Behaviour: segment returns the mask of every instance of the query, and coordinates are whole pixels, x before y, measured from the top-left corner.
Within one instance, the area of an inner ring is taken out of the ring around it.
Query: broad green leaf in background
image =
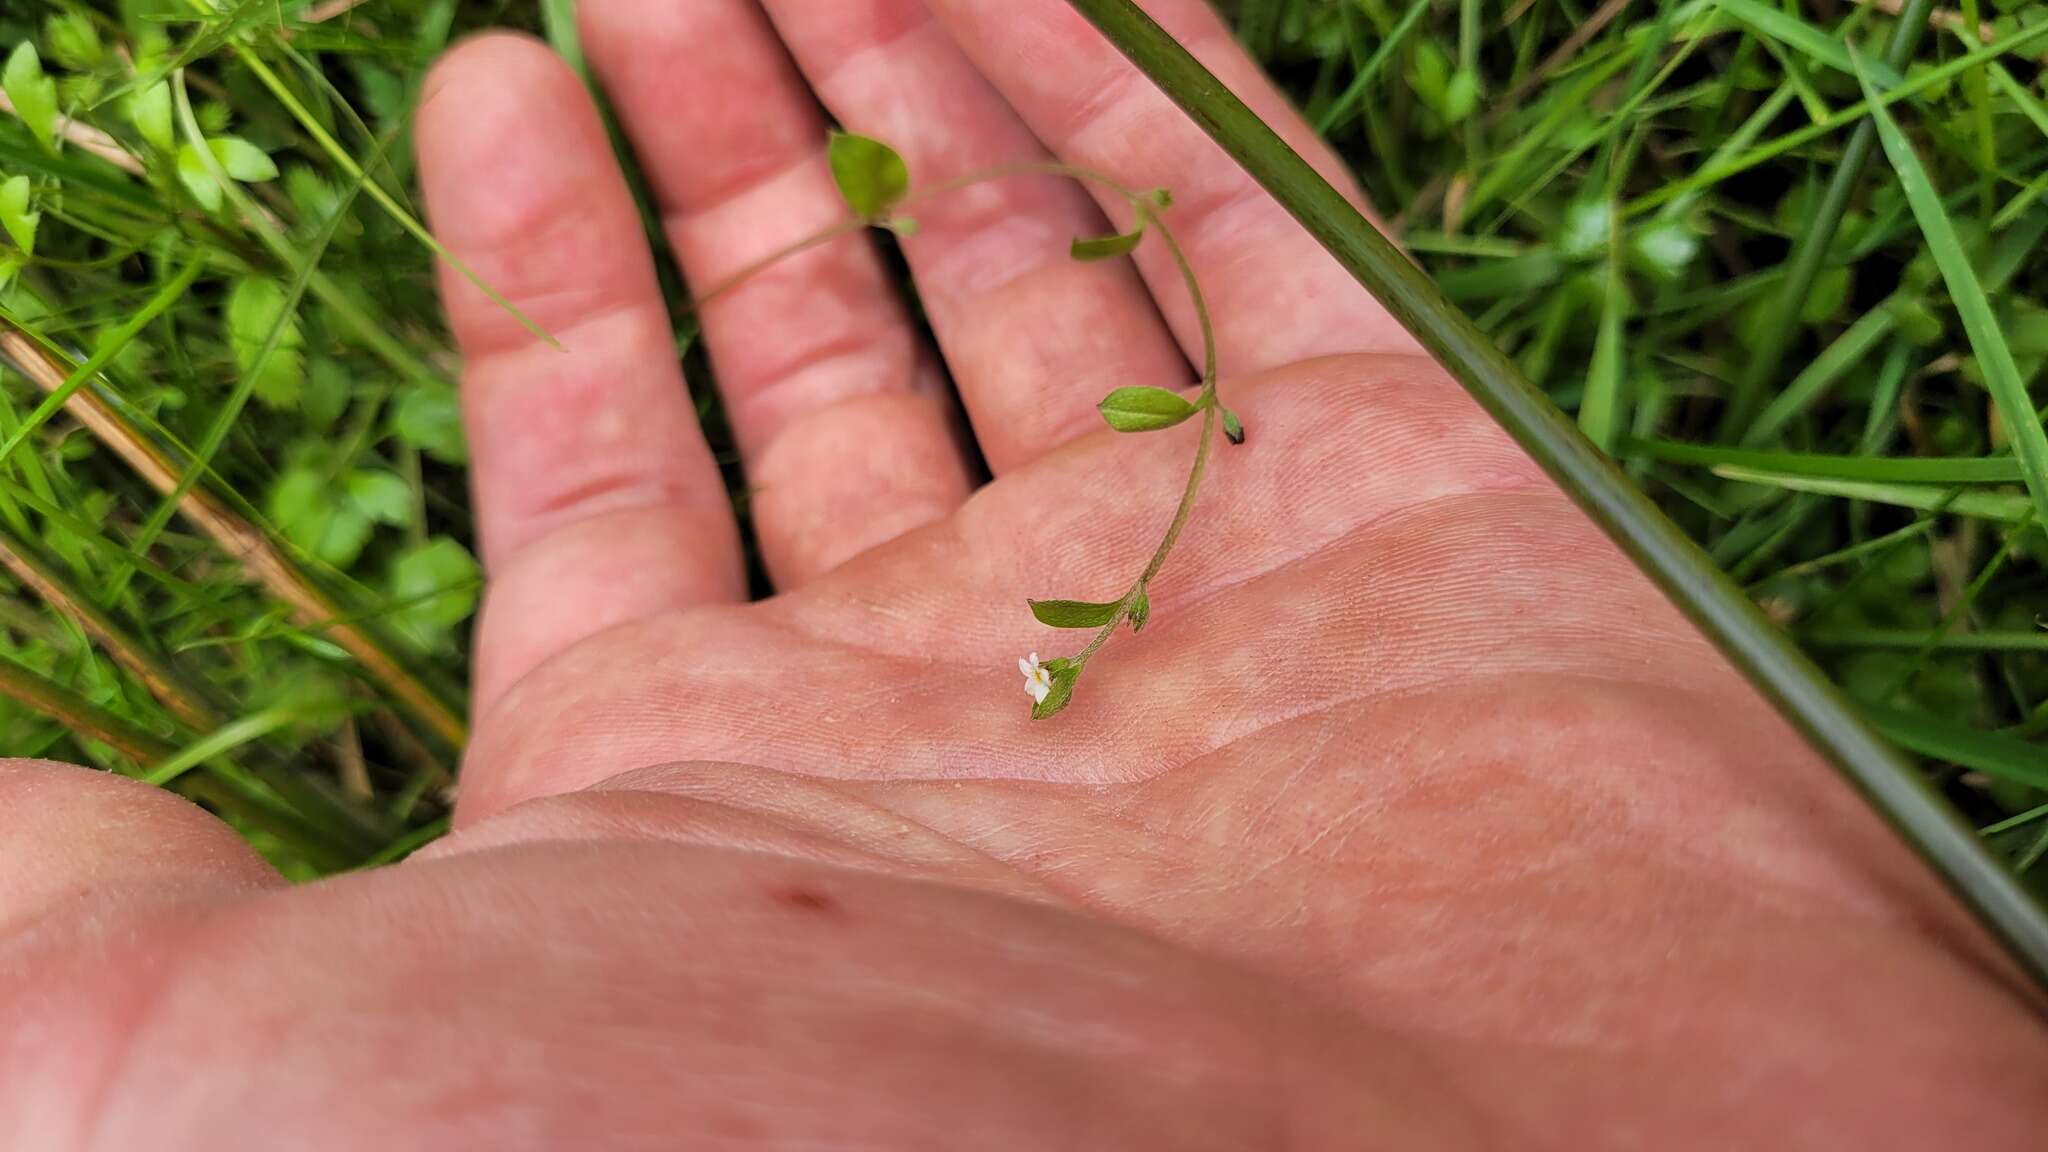
[[[251,277],[240,282],[231,293],[227,307],[227,323],[239,372],[259,372],[253,383],[253,393],[260,402],[276,410],[297,405],[304,375],[303,336],[296,317],[285,317],[286,290],[275,281]],[[274,329],[281,321],[285,327],[271,353],[258,369],[256,362]]]
[[[207,139],[208,147],[221,166],[232,178],[245,183],[257,183],[275,179],[280,173],[273,160],[261,149],[240,137],[232,136],[220,136]]]
[[[446,642],[452,629],[472,615],[478,600],[481,570],[470,552],[450,537],[438,536],[399,555],[392,563],[388,590],[394,609],[390,617],[392,625],[419,646],[431,648]]]
[[[17,175],[0,182],[0,228],[13,242],[23,255],[33,255],[40,213],[30,211],[31,183],[27,176]]]
[[[15,47],[0,74],[0,90],[4,90],[22,123],[47,147],[54,147],[58,107],[55,81],[45,75],[35,44],[23,41]]]
[[[466,446],[463,434],[459,396],[453,387],[429,383],[410,388],[402,394],[392,414],[391,431],[404,443],[446,463],[460,464],[466,461]]]
[[[167,153],[174,151],[176,144],[173,122],[173,102],[170,88],[167,82],[158,82],[130,94],[126,99],[125,108],[128,119],[145,141],[158,150]]]

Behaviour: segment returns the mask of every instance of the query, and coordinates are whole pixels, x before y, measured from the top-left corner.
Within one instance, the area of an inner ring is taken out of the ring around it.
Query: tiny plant
[[[1035,651],[1019,661],[1035,719],[1050,717],[1067,707],[1082,672],[1123,623],[1140,631],[1150,618],[1149,585],[1165,564],[1189,520],[1219,426],[1229,442],[1244,442],[1242,421],[1218,399],[1216,346],[1211,319],[1195,273],[1162,215],[1172,202],[1166,190],[1136,191],[1099,172],[1053,162],[1008,166],[970,174],[913,192],[908,167],[898,152],[883,142],[858,134],[834,133],[829,144],[829,165],[838,190],[853,214],[850,218],[769,255],[698,298],[698,307],[774,263],[863,228],[877,227],[905,236],[916,232],[916,220],[905,211],[918,203],[975,184],[1018,175],[1058,175],[1110,189],[1127,203],[1134,219],[1129,231],[1100,237],[1076,237],[1069,248],[1072,259],[1086,262],[1122,258],[1133,252],[1149,233],[1157,235],[1183,276],[1202,335],[1204,354],[1199,388],[1192,398],[1160,387],[1128,386],[1112,390],[1097,406],[1106,424],[1120,433],[1160,431],[1199,418],[1200,430],[1186,484],[1165,533],[1142,571],[1115,600],[1044,599],[1027,602],[1036,620],[1053,628],[1095,631],[1091,640],[1075,655],[1041,661]]]

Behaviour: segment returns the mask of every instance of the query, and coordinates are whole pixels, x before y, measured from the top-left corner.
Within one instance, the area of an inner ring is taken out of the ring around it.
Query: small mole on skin
[[[777,904],[802,912],[820,915],[830,915],[839,911],[839,905],[832,897],[816,890],[799,886],[789,886],[771,890],[771,897]]]

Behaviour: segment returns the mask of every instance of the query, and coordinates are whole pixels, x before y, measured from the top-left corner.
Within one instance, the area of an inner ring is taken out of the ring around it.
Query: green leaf
[[[270,490],[266,504],[267,514],[289,541],[324,562],[344,569],[354,563],[372,533],[373,523],[361,512],[337,502],[326,470],[304,462],[287,469]]]
[[[263,182],[275,179],[279,174],[279,170],[268,154],[250,142],[235,136],[210,137],[207,141],[208,147],[223,169],[235,180],[247,183]]]
[[[201,154],[189,144],[179,146],[177,157],[177,169],[180,180],[197,203],[208,212],[217,211],[223,202],[223,191]]]
[[[1133,632],[1141,631],[1149,619],[1150,610],[1149,595],[1145,590],[1140,589],[1129,610],[1129,619]]]
[[[1144,229],[1142,225],[1126,233],[1088,238],[1076,237],[1070,245],[1070,258],[1082,262],[1102,261],[1125,255],[1134,250],[1143,237]]]
[[[1444,91],[1442,113],[1445,120],[1453,124],[1459,123],[1468,118],[1477,106],[1480,94],[1480,80],[1477,72],[1469,69],[1461,69],[1453,74]]]
[[[1185,421],[1198,410],[1178,394],[1162,388],[1138,386],[1127,386],[1113,391],[1100,402],[1098,409],[1111,427],[1120,432],[1139,432],[1166,428]]]
[[[425,648],[440,645],[453,627],[465,621],[474,611],[478,600],[480,568],[475,560],[461,544],[447,536],[438,536],[395,557],[390,570],[389,594],[396,607],[390,618],[395,627]]]
[[[404,526],[413,520],[414,506],[412,488],[404,479],[391,472],[379,470],[362,470],[349,473],[344,482],[344,490],[350,504],[357,510],[374,521],[395,526]]]
[[[1969,339],[1990,392],[2011,435],[2014,455],[2021,464],[2040,526],[2048,527],[2048,438],[1990,304],[1920,159],[1881,102],[1865,60],[1852,52],[1859,82],[1872,109],[1872,118]]]
[[[1091,602],[1072,600],[1029,600],[1029,604],[1034,617],[1042,623],[1052,627],[1078,629],[1098,628],[1110,622],[1117,615],[1121,602]]]
[[[834,133],[830,139],[828,151],[831,173],[843,198],[856,214],[867,220],[879,220],[907,194],[909,186],[908,168],[902,157],[886,144],[868,137],[845,133]]]
[[[1033,720],[1045,719],[1065,709],[1071,701],[1072,694],[1081,669],[1068,660],[1053,660],[1044,665],[1051,674],[1051,687],[1044,700],[1035,704],[1032,713]]]
[[[461,464],[467,459],[462,426],[459,397],[454,389],[441,384],[424,384],[409,390],[401,396],[392,416],[391,430],[406,444],[446,463]]]
[[[18,175],[0,182],[0,226],[24,255],[33,255],[40,213],[28,211],[32,184],[27,176]]]
[[[166,153],[173,151],[176,146],[173,118],[173,101],[169,83],[159,82],[137,91],[128,96],[125,103],[127,117],[139,133],[150,145]]]
[[[247,278],[237,284],[230,295],[227,307],[227,325],[239,370],[246,375],[253,373],[252,391],[259,401],[273,409],[289,408],[297,405],[304,375],[303,336],[295,316],[286,313],[287,292],[271,279]]]
[[[345,410],[353,393],[353,383],[346,368],[338,361],[324,357],[315,360],[308,366],[301,397],[301,410],[308,424],[315,429],[330,428]]]
[[[103,57],[103,46],[91,17],[84,12],[73,10],[51,15],[45,22],[44,37],[54,59],[67,68],[84,71],[94,68]]]
[[[1233,444],[1244,444],[1246,437],[1245,431],[1240,420],[1234,412],[1226,407],[1220,409],[1223,429],[1227,439]]]
[[[54,147],[58,103],[55,82],[45,74],[34,44],[25,41],[16,46],[0,74],[0,84],[14,107],[16,114],[33,135],[47,147]]]

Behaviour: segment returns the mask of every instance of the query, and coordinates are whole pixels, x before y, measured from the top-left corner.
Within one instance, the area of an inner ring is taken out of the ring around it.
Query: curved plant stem
[[[1217,396],[1218,361],[1214,326],[1194,268],[1161,213],[1169,199],[1162,193],[1141,192],[1100,171],[1059,162],[1047,161],[1011,164],[979,170],[912,191],[894,205],[887,217],[875,220],[851,215],[820,231],[795,240],[751,262],[694,298],[686,310],[697,311],[775,264],[869,227],[900,228],[912,222],[907,210],[970,186],[1013,177],[1034,175],[1062,177],[1104,186],[1129,202],[1138,229],[1156,232],[1184,281],[1201,334],[1203,357],[1200,391],[1191,405],[1201,416],[1200,434],[1191,468],[1171,522],[1143,571],[1114,606],[1114,612],[1081,652],[1050,664],[1068,681],[1055,702],[1034,707],[1033,717],[1044,718],[1064,707],[1073,680],[1127,619],[1140,627],[1149,611],[1146,588],[1161,571],[1188,523],[1211,455],[1216,427],[1223,411]]]
[[[1308,231],[1419,340],[1516,441],[1705,633],[1940,875],[2038,984],[2048,989],[2048,917],[1906,759],[1870,729],[1842,695],[1673,522],[1579,432],[1449,300],[1345,199],[1217,79],[1130,0],[1068,0],[1301,222]]]

